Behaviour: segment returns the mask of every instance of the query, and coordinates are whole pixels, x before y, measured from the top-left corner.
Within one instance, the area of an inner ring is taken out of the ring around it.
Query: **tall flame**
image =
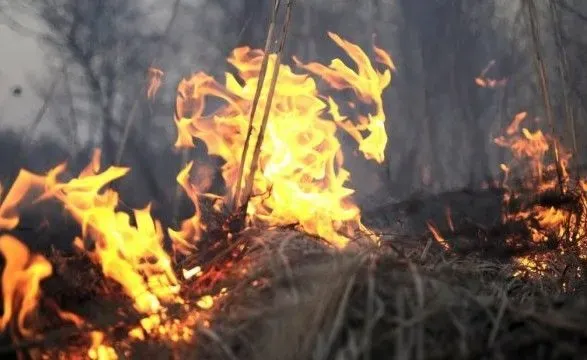
[[[304,64],[294,57],[294,62],[303,73],[296,73],[289,65],[279,65],[279,79],[269,111],[269,121],[252,188],[253,193],[247,212],[249,223],[270,226],[296,225],[306,232],[319,236],[342,248],[356,231],[365,229],[361,222],[359,207],[349,198],[353,191],[347,184],[351,174],[343,167],[343,157],[337,132],[340,128],[357,142],[359,151],[367,159],[382,163],[387,142],[382,93],[389,85],[395,66],[390,56],[382,49],[374,47],[375,60],[384,70],[379,72],[362,49],[330,32],[329,37],[353,60],[353,67],[335,58],[329,66],[314,63]],[[172,302],[183,304],[184,310],[191,307],[179,296],[180,284],[172,267],[171,257],[163,247],[164,233],[161,223],[152,217],[150,205],[128,212],[120,210],[119,194],[108,185],[129,173],[129,168],[114,166],[102,170],[100,164],[101,153],[96,149],[89,164],[74,179],[63,180],[67,164],[62,163],[42,175],[22,170],[0,203],[0,230],[12,230],[18,226],[24,207],[44,201],[57,201],[81,226],[81,236],[71,241],[100,266],[104,275],[118,283],[139,312],[148,314],[140,322],[140,326],[129,331],[129,337],[142,340],[148,335],[168,335],[173,342],[191,339],[195,324],[206,319],[200,315],[217,307],[217,302],[229,291],[223,288],[218,294],[202,294],[193,304],[199,309],[187,316],[185,324],[178,319],[170,319],[165,305]],[[228,60],[239,75],[227,73],[224,85],[203,73],[197,73],[179,83],[174,122],[179,130],[175,146],[179,148],[194,147],[196,138],[204,142],[210,155],[221,157],[225,162],[221,169],[227,190],[223,197],[206,193],[213,179],[210,169],[190,162],[177,175],[176,180],[195,206],[194,214],[182,222],[180,228],[167,230],[175,252],[186,254],[196,251],[198,241],[207,228],[203,221],[200,201],[204,198],[213,200],[215,211],[221,211],[224,200],[236,194],[242,152],[256,90],[259,85],[264,52],[247,47],[234,49]],[[0,330],[15,324],[24,336],[34,335],[31,325],[39,304],[41,282],[52,274],[52,266],[44,256],[31,254],[25,245],[10,235],[1,235],[0,252],[6,259],[2,280],[4,311],[0,320]],[[113,359],[118,357],[105,332],[92,331],[92,344],[86,355],[93,359]],[[347,112],[358,112],[359,108],[354,102],[338,103],[335,96],[320,95],[314,75],[335,90],[351,90],[367,113],[353,118]],[[190,270],[184,269],[184,278],[215,278],[222,270],[197,266]],[[150,68],[147,95],[151,99],[161,86],[163,71]],[[259,124],[264,114],[259,110],[253,121],[253,144],[259,136]],[[84,322],[75,314],[59,311],[61,319],[80,325]],[[257,107],[264,109],[269,100],[268,86],[263,86]],[[272,74],[277,64],[277,54],[268,55],[267,73]],[[194,169],[205,180],[198,182],[191,176]],[[246,178],[251,163],[244,166]]]
[[[30,337],[34,335],[34,330],[29,327],[29,321],[33,316],[37,308],[41,293],[40,282],[52,274],[52,266],[42,255],[32,255],[26,246],[13,236],[3,234],[0,238],[0,252],[5,259],[5,266],[2,275],[2,283],[3,313],[0,319],[0,331],[3,331],[15,319],[18,332],[25,337]]]
[[[296,74],[289,65],[281,65],[278,85],[275,90],[266,134],[259,160],[260,171],[254,176],[253,195],[247,213],[252,220],[272,226],[298,224],[304,231],[320,236],[341,247],[345,246],[352,229],[362,228],[359,209],[349,198],[353,191],[345,186],[351,175],[342,167],[343,159],[340,143],[335,134],[338,126],[353,136],[366,158],[382,162],[387,139],[381,94],[389,84],[394,66],[390,56],[379,48],[375,49],[377,61],[387,68],[383,73],[376,71],[368,57],[359,47],[331,33],[330,37],[352,58],[358,68],[356,72],[339,59],[334,59],[329,68],[317,63],[304,64],[294,59],[299,67],[320,77],[337,90],[352,89],[361,101],[374,107],[373,113],[358,118],[358,125],[340,113],[339,106],[332,97],[325,98],[319,94],[315,80],[304,74]],[[219,156],[225,161],[221,171],[231,197],[235,192],[239,167],[255,91],[259,82],[263,52],[245,46],[234,50],[228,61],[237,69],[239,78],[227,72],[224,86],[205,73],[197,73],[179,83],[175,122],[178,130],[176,147],[194,147],[193,137],[200,139],[206,144],[209,154]],[[222,103],[217,110],[206,114],[206,104],[215,98]],[[259,108],[263,109],[267,101],[268,87],[264,86],[259,101]],[[257,138],[262,112],[256,112],[253,140]],[[276,55],[269,55],[267,73],[271,74],[276,60]],[[188,223],[184,223],[182,233],[194,232]],[[189,223],[195,224],[193,217]]]

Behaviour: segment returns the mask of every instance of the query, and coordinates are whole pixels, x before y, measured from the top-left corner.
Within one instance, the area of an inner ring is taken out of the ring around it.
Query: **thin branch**
[[[562,25],[560,19],[560,11],[558,2],[554,0],[550,0],[550,12],[554,30],[555,42],[559,55],[559,59],[558,68],[561,80],[563,84],[563,100],[565,113],[571,134],[573,145],[573,152],[575,157],[574,162],[579,163],[580,162],[578,151],[575,117],[570,103],[569,88],[569,69],[567,53],[562,40]]]
[[[136,95],[125,125],[123,136],[121,140],[115,160],[115,164],[119,165],[121,161],[131,129],[136,117],[135,115],[137,111],[142,92]],[[155,58],[153,59],[150,67],[153,67],[162,53],[165,45],[169,36],[170,31],[179,11],[179,6],[182,0],[176,0],[173,5],[172,9],[172,13],[167,24],[159,44]],[[146,89],[148,85],[146,83],[143,88]]]
[[[294,0],[289,0],[287,4],[286,17],[283,27],[281,40],[276,54],[276,57],[273,69],[272,79],[266,101],[262,121],[250,166],[250,170],[248,175],[243,194],[243,201],[240,208],[242,212],[241,216],[246,214],[246,210],[252,191],[255,174],[258,168],[259,158],[264,138],[264,134],[267,126],[273,98],[278,78],[283,52],[285,45],[289,28],[291,21],[291,14]]]
[[[62,78],[62,74],[57,74],[54,78],[47,93],[46,94],[43,100],[43,103],[41,107],[38,111],[32,123],[22,137],[19,152],[19,157],[23,156],[28,148],[29,142],[31,138],[34,134],[36,130],[41,123],[54,97],[55,91],[59,82]]]
[[[237,176],[237,183],[232,203],[232,209],[235,213],[240,207],[240,199],[242,182],[244,175],[244,169],[247,156],[250,145],[251,136],[253,131],[254,119],[262,90],[267,70],[270,47],[273,41],[275,25],[280,4],[280,0],[274,0],[272,13],[266,39],[263,58],[260,71],[259,80],[257,84],[256,91],[254,96],[249,120],[249,124],[242,154],[239,169]]]
[[[563,181],[563,173],[560,162],[559,149],[559,145],[555,135],[556,135],[550,98],[546,68],[540,47],[540,40],[538,32],[537,16],[537,12],[534,0],[526,0],[526,4],[528,8],[528,18],[529,18],[531,34],[534,47],[534,61],[541,89],[547,120],[551,129],[551,132],[554,139],[553,144],[553,148],[556,164],[557,176],[561,193],[565,192]]]

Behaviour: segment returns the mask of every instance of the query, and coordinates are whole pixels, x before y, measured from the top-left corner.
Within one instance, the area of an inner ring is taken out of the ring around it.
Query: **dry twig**
[[[239,171],[237,175],[237,183],[232,204],[232,211],[235,212],[240,208],[240,198],[242,182],[244,174],[244,169],[253,130],[254,126],[254,119],[262,90],[267,70],[270,48],[273,41],[275,25],[280,4],[280,0],[274,0],[272,13],[265,44],[264,53],[260,70],[259,78],[252,104],[249,120],[249,124],[241,157],[241,162],[239,167]]]
[[[291,20],[291,16],[294,0],[289,0],[287,4],[286,13],[286,18],[283,27],[281,40],[277,52],[270,86],[265,105],[262,121],[250,166],[250,170],[247,178],[245,182],[245,186],[243,194],[243,200],[240,207],[245,215],[246,213],[246,208],[251,195],[255,176],[258,166],[259,158],[269,117],[270,111],[279,73],[283,52],[285,45]]]
[[[526,0],[526,4],[528,9],[528,16],[530,25],[530,29],[534,48],[534,61],[541,89],[547,120],[551,129],[551,133],[554,139],[553,149],[555,158],[557,174],[561,194],[565,193],[563,181],[563,171],[560,163],[559,146],[554,125],[552,106],[550,99],[548,80],[545,63],[542,55],[540,37],[538,31],[539,31],[537,9],[534,0]]]

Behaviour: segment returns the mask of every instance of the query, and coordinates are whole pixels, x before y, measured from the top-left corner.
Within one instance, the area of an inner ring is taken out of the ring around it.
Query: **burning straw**
[[[84,352],[91,358],[110,359],[129,354],[138,355],[144,346],[163,348],[175,356],[191,352],[199,334],[213,340],[226,355],[232,351],[215,332],[212,323],[224,300],[254,266],[246,256],[258,241],[239,230],[245,225],[248,230],[289,227],[313,236],[313,242],[330,250],[375,245],[377,238],[370,233],[364,242],[358,239],[366,230],[361,221],[360,210],[350,197],[353,191],[346,186],[350,173],[345,170],[337,130],[341,129],[352,136],[366,159],[382,162],[387,139],[381,93],[390,85],[393,62],[385,51],[375,47],[376,60],[384,70],[377,70],[363,50],[335,34],[328,35],[355,64],[355,69],[336,58],[328,66],[294,60],[302,75],[281,62],[293,4],[291,0],[287,3],[282,37],[276,54],[246,47],[236,48],[228,58],[242,81],[227,73],[224,85],[201,71],[179,83],[174,121],[178,129],[177,148],[193,148],[195,138],[205,141],[210,155],[221,156],[226,161],[221,170],[226,187],[226,194],[208,194],[211,176],[195,181],[192,171],[203,167],[190,161],[178,174],[176,180],[194,204],[194,213],[177,227],[167,228],[151,214],[151,206],[129,210],[122,206],[121,195],[109,184],[125,175],[130,169],[118,166],[100,169],[100,151],[96,150],[90,163],[74,178],[65,178],[67,164],[63,163],[40,175],[22,170],[6,194],[0,206],[0,228],[8,233],[16,229],[26,208],[54,204],[79,225],[78,233],[71,237],[72,253],[68,255],[31,256],[15,262],[10,249],[20,249],[19,255],[29,250],[15,238],[0,249],[6,261],[3,299],[5,311],[2,325],[17,323],[11,328],[15,339],[22,335],[27,350],[40,349],[49,356],[75,356]],[[336,90],[353,90],[359,101],[372,106],[368,114],[352,120],[332,96],[320,94],[314,75]],[[247,131],[255,120],[256,106],[264,107],[251,162],[241,162]],[[62,351],[51,347],[55,337],[46,329],[71,323],[78,329],[62,336],[72,346]],[[238,192],[246,221],[234,229],[226,210]],[[221,99],[224,105],[212,113],[206,113],[208,98]],[[272,74],[269,90],[262,86],[265,71]],[[66,299],[84,299],[84,306]],[[99,307],[100,311],[86,311],[88,307]],[[29,321],[37,325],[30,332]]]

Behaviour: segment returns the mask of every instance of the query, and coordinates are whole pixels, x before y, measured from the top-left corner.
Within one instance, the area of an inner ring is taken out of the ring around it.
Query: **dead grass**
[[[242,285],[234,288],[216,315],[212,330],[216,340],[204,335],[199,339],[195,359],[375,359],[392,357],[401,359],[536,358],[582,358],[587,346],[587,297],[579,290],[572,293],[562,293],[558,280],[548,278],[532,281],[513,277],[511,266],[474,257],[460,258],[445,256],[434,244],[423,259],[421,254],[426,244],[416,243],[403,251],[404,257],[389,249],[363,249],[345,253],[332,252],[304,235],[285,232],[273,232],[264,236],[268,244],[252,252],[249,257],[255,265],[242,284],[265,278],[265,287]],[[223,350],[217,345],[220,338]]]
[[[216,304],[210,327],[197,327],[195,341],[191,344],[178,345],[155,339],[129,344],[125,335],[138,319],[123,296],[118,300],[112,296],[112,285],[92,278],[98,277],[91,266],[81,258],[65,261],[57,255],[52,256],[58,278],[44,284],[46,294],[68,310],[82,314],[96,326],[106,329],[109,323],[114,327],[111,333],[118,351],[132,350],[132,356],[121,358],[182,359],[338,359],[503,359],[507,358],[550,359],[582,359],[587,347],[587,293],[580,282],[572,292],[562,290],[560,280],[554,276],[534,280],[513,277],[514,268],[505,261],[491,260],[472,254],[466,256],[444,253],[438,245],[427,238],[388,235],[380,248],[363,244],[342,252],[334,250],[321,241],[293,230],[277,229],[269,231],[251,231],[246,234],[251,244],[246,255],[217,286],[230,288],[227,296]],[[48,328],[47,335],[52,341],[30,346],[29,350],[62,351],[75,346],[82,350],[87,344],[82,330],[66,336],[52,336]],[[103,286],[109,288],[110,295],[97,294]]]

